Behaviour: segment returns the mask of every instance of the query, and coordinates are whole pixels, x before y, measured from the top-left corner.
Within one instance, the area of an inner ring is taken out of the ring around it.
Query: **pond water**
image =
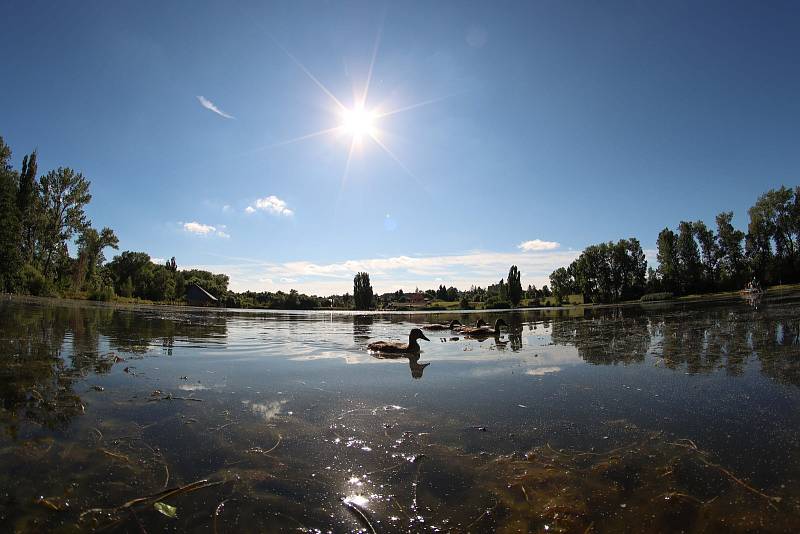
[[[613,307],[590,310],[535,310],[495,314],[441,313],[431,314],[265,313],[183,309],[115,307],[42,300],[0,300],[0,522],[4,530],[21,532],[144,531],[472,532],[602,532],[607,531],[798,532],[800,522],[800,295],[783,293],[752,303],[739,298],[709,303]],[[420,358],[378,358],[365,348],[372,339],[404,340],[413,326],[456,318],[472,324],[479,316],[490,322],[501,316],[511,327],[498,338],[470,339],[451,331],[427,331]]]

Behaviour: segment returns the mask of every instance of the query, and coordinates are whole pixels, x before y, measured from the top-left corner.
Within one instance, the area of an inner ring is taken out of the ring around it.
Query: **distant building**
[[[189,305],[196,306],[217,306],[219,303],[218,299],[209,293],[205,289],[194,283],[192,283],[187,286],[186,293],[186,300]]]
[[[409,304],[414,305],[424,305],[426,302],[426,298],[424,293],[418,292],[413,293],[409,293],[405,295]]]

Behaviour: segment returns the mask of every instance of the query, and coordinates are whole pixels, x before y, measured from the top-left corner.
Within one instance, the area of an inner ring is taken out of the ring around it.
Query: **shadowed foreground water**
[[[430,531],[575,532],[684,530],[694,532],[795,532],[800,530],[800,298],[781,294],[753,304],[739,298],[702,305],[672,304],[576,311],[532,311],[498,314],[356,315],[341,313],[268,313],[122,308],[30,300],[0,301],[0,523],[6,531],[191,531],[426,532]],[[411,327],[458,318],[471,323],[479,316],[491,321],[502,316],[512,328],[497,339],[471,340],[450,331],[429,332],[420,358],[377,358],[365,350],[370,339],[406,339]]]

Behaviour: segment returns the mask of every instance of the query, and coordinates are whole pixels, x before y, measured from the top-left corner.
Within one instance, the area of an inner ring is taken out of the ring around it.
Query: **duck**
[[[478,337],[499,336],[501,326],[508,326],[502,318],[498,318],[495,323],[494,328],[488,327],[481,319],[477,323],[484,323],[473,328],[465,328],[461,330],[461,333],[470,337]]]
[[[458,327],[454,328],[454,330],[458,332],[463,333],[467,330],[480,328],[486,326],[487,324],[484,320],[479,318],[480,319],[477,319],[474,327],[471,327],[466,325],[462,325]]]
[[[461,322],[457,320],[453,320],[448,324],[441,324],[435,323],[422,325],[422,329],[427,330],[454,330],[458,326],[463,326]]]
[[[416,340],[421,339],[430,341],[419,328],[414,328],[410,331],[409,340],[407,344],[401,342],[377,341],[370,343],[367,347],[369,351],[387,354],[395,354],[416,353],[420,353],[420,347]]]

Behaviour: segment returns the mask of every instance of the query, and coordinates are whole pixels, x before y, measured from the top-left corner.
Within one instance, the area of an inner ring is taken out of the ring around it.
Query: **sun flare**
[[[374,112],[367,110],[362,107],[354,107],[356,108],[342,110],[342,128],[356,139],[360,139],[366,136],[374,137],[376,133],[375,121],[377,117]]]

